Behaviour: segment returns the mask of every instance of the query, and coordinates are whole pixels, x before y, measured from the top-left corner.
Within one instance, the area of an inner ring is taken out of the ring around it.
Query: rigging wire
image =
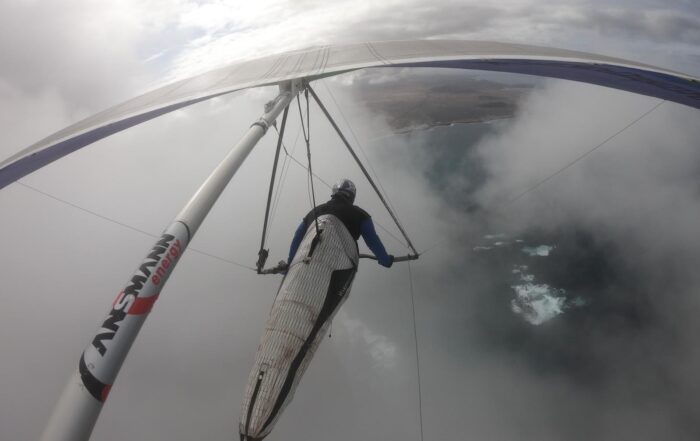
[[[325,81],[321,81],[323,85],[334,104],[346,126],[349,130],[355,142],[373,174],[382,192],[386,197],[388,205],[395,211],[396,210],[392,202],[379,177],[379,175],[374,168],[359,139],[338,103],[330,88]]]
[[[570,162],[545,178],[518,194],[506,202],[505,207],[517,201],[527,194],[544,184],[559,174],[571,167],[584,158],[606,144],[631,127],[665,103],[665,101],[661,101],[643,114],[606,139],[589,150],[580,155]]]
[[[283,184],[286,180],[290,166],[290,159],[298,162],[293,156],[298,144],[299,137],[301,134],[301,128],[298,128],[294,143],[292,146],[292,151],[291,156],[286,146],[282,141],[282,147],[285,154],[285,157],[283,161],[281,176],[278,182],[275,199],[272,210],[271,219],[271,224],[274,220],[279,207],[279,203],[281,199],[282,191],[284,188]]]
[[[378,221],[374,221],[375,225],[386,233],[398,243],[407,248],[405,241],[396,236],[396,235],[380,223]],[[291,162],[307,171],[308,171],[308,167],[307,167],[297,159],[291,154],[286,151],[283,143],[283,150],[289,158]],[[315,173],[312,175],[326,187],[330,190],[332,189],[332,185]]]
[[[308,174],[306,177],[307,190],[307,194],[309,205],[313,208],[311,209],[315,209],[315,199],[313,194],[312,193],[313,182],[310,176]]]
[[[410,249],[413,251],[414,255],[418,256],[419,254],[415,248],[400,222],[389,205],[365,167],[358,157],[345,137],[325,107],[309,84],[305,83],[306,88],[312,95],[318,106],[323,112],[343,142],[353,158],[356,162],[380,199],[404,237]]]
[[[408,261],[409,282],[412,312],[413,318],[413,329],[415,348],[417,380],[417,387],[419,411],[420,440],[423,441],[424,437],[423,426],[422,399],[421,385],[420,364],[418,345],[416,316],[414,295],[414,286],[411,263],[412,262]]]
[[[286,167],[288,167],[288,155],[285,155],[281,168],[280,179],[278,180],[272,205],[270,219],[271,226],[275,217],[279,201],[281,194],[282,182],[284,182],[286,178]],[[268,230],[268,237],[272,229],[271,227],[269,232]]]
[[[277,182],[277,186],[274,199],[272,206],[269,224],[272,224],[278,210],[284,182],[286,182],[291,162],[309,173],[309,168],[300,161],[294,156],[298,142],[299,137],[303,132],[306,140],[306,133],[303,126],[303,117],[299,117],[302,123],[297,131],[294,143],[290,152],[283,140],[282,143],[282,150],[285,155],[281,168],[281,177]],[[383,231],[403,247],[409,248],[408,244],[379,222],[375,220],[375,225]],[[314,177],[329,189],[332,189],[332,185],[315,173],[311,172],[311,186],[313,182]],[[279,138],[280,132],[276,126],[273,126],[277,132]],[[266,240],[270,237],[270,229],[268,229]],[[310,205],[315,206],[310,195]],[[345,119],[346,124],[352,129],[352,128]],[[307,109],[307,119],[309,114]],[[357,140],[357,135],[353,135]],[[298,106],[300,109],[300,102]]]
[[[269,254],[269,250],[265,250],[265,245],[270,211],[278,162],[283,139],[284,132],[285,130],[289,107],[286,106],[283,114],[281,131],[278,131],[278,140],[273,163],[266,206],[260,249],[258,254],[259,258],[257,264],[256,263],[258,274],[263,268],[266,260]]]
[[[570,168],[583,159],[608,143],[633,126],[660,107],[666,101],[660,101],[650,109],[604,140],[566,164],[534,185],[521,192],[501,206],[500,209],[504,209],[509,207],[524,196],[537,189],[561,173]],[[423,429],[422,400],[420,376],[420,364],[418,348],[417,329],[415,310],[414,289],[411,263],[409,260],[408,264],[411,300],[413,315],[413,323],[418,384],[419,413],[421,441],[423,440]],[[448,240],[444,240],[437,243],[419,253],[424,255]]]
[[[526,195],[537,189],[558,175],[571,167],[611,141],[621,134],[635,125],[640,121],[653,112],[666,102],[664,99],[638,117],[633,120],[622,128],[611,135],[604,140],[558,169],[535,184],[522,191],[499,206],[493,211],[497,212],[506,209]],[[438,242],[427,248],[419,254],[422,255],[430,251],[448,241],[452,240],[452,237]]]
[[[298,143],[298,139],[302,132],[302,127],[300,126],[297,131],[291,153],[289,151],[283,140],[282,144],[282,148],[285,155],[283,162],[281,175],[282,176],[277,185],[275,201],[273,205],[272,213],[270,223],[272,223],[276,214],[281,194],[280,188],[286,180],[289,168],[289,163],[293,161],[298,166],[308,172],[308,167],[303,164],[294,156]],[[406,242],[398,237],[390,230],[382,224],[375,220],[375,225],[382,230],[399,244],[404,247],[409,248]],[[328,188],[332,190],[332,185],[315,173],[311,174]],[[279,131],[275,124],[274,127],[279,137]],[[268,230],[268,238],[270,233]],[[345,120],[347,125],[347,120]]]
[[[290,163],[289,156],[283,143],[282,145],[285,152],[285,155],[281,169],[280,178],[278,181],[274,199],[270,222],[272,223],[276,216],[278,210],[282,195],[284,187],[288,173]],[[297,134],[297,140],[300,132],[300,130]],[[296,148],[296,141],[294,145]]]
[[[90,215],[111,223],[155,239],[159,239],[159,237],[151,233],[110,217],[101,214],[51,194],[40,189],[20,181],[14,181],[20,186],[78,210]],[[187,247],[191,251],[235,266],[253,271],[257,270],[254,268],[207,252],[191,247]]]
[[[306,124],[306,129],[304,126],[304,121],[299,96],[297,94],[297,101],[303,134],[306,145],[308,165],[308,177],[310,182],[312,209],[317,238],[319,235],[319,224],[316,215],[316,210],[315,195],[313,181],[313,176],[311,160],[310,141],[310,114],[309,109],[308,88],[305,89],[306,107],[306,115],[307,119]]]

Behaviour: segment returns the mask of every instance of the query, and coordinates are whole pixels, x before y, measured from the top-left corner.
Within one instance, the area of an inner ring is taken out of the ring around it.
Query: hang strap
[[[299,97],[297,94],[297,100],[300,118],[307,151],[308,169],[308,178],[310,183],[312,200],[312,209],[316,233],[316,237],[319,238],[320,236],[318,221],[316,217],[316,208],[313,175],[311,162],[310,139],[310,122],[309,101],[308,96],[309,90],[305,88],[306,108],[306,128],[305,126]]]
[[[279,156],[283,141],[283,137],[286,125],[289,108],[287,105],[284,110],[284,111],[275,154],[271,176],[265,214],[260,249],[258,255],[258,260],[256,264],[257,272],[258,274],[262,274],[262,270],[264,267],[269,254],[269,249],[265,249],[265,243],[266,237],[272,198],[275,179]]]

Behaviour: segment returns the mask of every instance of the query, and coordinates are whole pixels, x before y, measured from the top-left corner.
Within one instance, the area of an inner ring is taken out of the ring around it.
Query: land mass
[[[393,131],[398,133],[457,123],[475,123],[510,118],[516,113],[520,101],[532,88],[532,84],[507,84],[466,77],[462,75],[442,75],[434,78],[424,76],[404,78],[394,81],[385,81],[378,83],[366,82],[356,89],[358,99],[372,111],[382,114]]]

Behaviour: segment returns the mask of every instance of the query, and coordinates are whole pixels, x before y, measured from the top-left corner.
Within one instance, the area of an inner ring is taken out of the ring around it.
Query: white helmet
[[[354,184],[351,180],[347,179],[341,179],[332,187],[332,191],[331,196],[340,195],[344,197],[352,203],[354,202],[356,194],[356,188]]]

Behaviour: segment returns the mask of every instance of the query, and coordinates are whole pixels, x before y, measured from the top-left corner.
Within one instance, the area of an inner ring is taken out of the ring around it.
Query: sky
[[[428,439],[698,439],[700,351],[696,347],[699,281],[695,267],[700,251],[696,223],[700,209],[697,111],[667,102],[576,166],[514,202],[509,201],[657,105],[658,100],[576,83],[548,80],[532,88],[513,119],[496,123],[470,139],[464,127],[392,137],[382,115],[371,114],[353,94],[363,77],[351,75],[324,81],[316,88],[334,113],[335,102],[348,104],[342,124],[368,156],[407,231],[425,255],[410,268],[398,264],[389,271],[367,263],[360,268],[351,297],[334,321],[332,337],[323,342],[292,403],[269,439],[420,439],[418,388],[410,291],[413,280],[424,436]],[[507,1],[498,3],[433,1],[342,2],[49,1],[7,0],[0,5],[0,158],[4,158],[66,125],[162,84],[238,60],[322,44],[409,38],[463,38],[539,44],[616,56],[700,76],[700,4],[693,1]],[[0,274],[4,283],[0,315],[0,439],[37,439],[80,355],[114,298],[160,233],[274,95],[270,87],[211,100],[122,132],[60,160],[0,191]],[[270,132],[252,154],[217,203],[169,281],[125,363],[94,432],[93,439],[234,439],[245,382],[279,279],[258,276],[230,262],[252,265],[256,258],[275,135]],[[315,171],[329,183],[344,175],[358,183],[358,202],[384,227],[392,225],[357,170],[349,165],[332,131],[316,111],[311,118]],[[309,206],[304,171],[291,164],[270,235],[271,262],[285,257],[292,231]],[[537,327],[513,311],[513,299],[522,273],[536,278],[532,285],[567,291],[564,313]],[[527,256],[517,243],[552,246],[548,256]],[[286,141],[290,149],[302,149],[296,120]],[[391,253],[404,254],[405,248],[380,230]],[[588,304],[577,308],[573,302],[579,294]],[[329,191],[321,184],[316,188],[321,200]],[[514,265],[530,266],[516,275]]]

